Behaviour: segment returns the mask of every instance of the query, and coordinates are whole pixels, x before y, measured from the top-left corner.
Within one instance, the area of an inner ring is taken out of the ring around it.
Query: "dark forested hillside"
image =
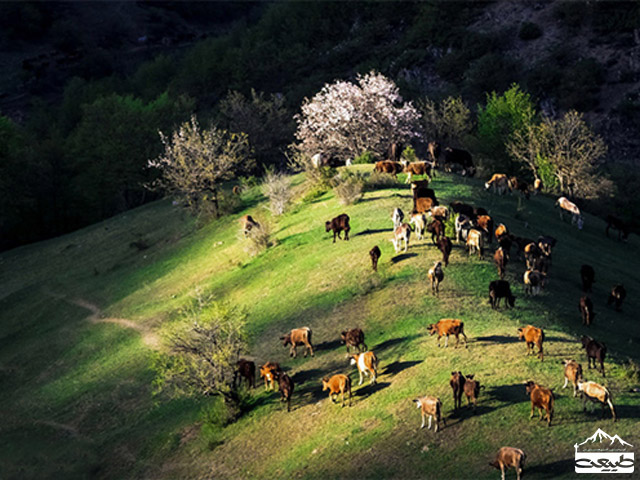
[[[0,66],[0,140],[0,245],[3,249],[66,232],[141,204],[155,197],[142,186],[152,178],[145,164],[161,151],[158,130],[168,131],[195,112],[201,120],[248,133],[259,165],[256,175],[264,165],[284,166],[283,148],[293,141],[293,118],[303,98],[315,94],[324,83],[375,69],[394,79],[407,99],[461,96],[473,110],[492,91],[502,92],[515,82],[532,95],[541,111],[553,117],[573,108],[583,113],[609,146],[606,164],[601,168],[617,185],[619,198],[625,198],[637,182],[638,127],[640,120],[640,9],[635,2],[441,2],[362,2],[143,2],[3,3],[0,7]],[[238,120],[237,111],[259,121],[252,124]],[[263,135],[255,125],[269,125],[269,135]],[[631,206],[616,203],[615,208],[631,211]]]

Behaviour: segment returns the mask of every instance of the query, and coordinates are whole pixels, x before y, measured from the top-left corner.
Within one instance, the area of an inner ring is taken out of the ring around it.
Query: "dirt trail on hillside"
[[[70,299],[63,295],[46,290],[45,293],[50,296],[64,301],[73,305],[78,306],[91,312],[91,314],[85,319],[94,324],[103,323],[113,323],[123,327],[132,329],[138,332],[141,336],[144,343],[149,347],[156,350],[160,348],[160,339],[151,329],[145,326],[124,318],[108,317],[103,317],[103,311],[95,304],[83,298],[76,298]]]

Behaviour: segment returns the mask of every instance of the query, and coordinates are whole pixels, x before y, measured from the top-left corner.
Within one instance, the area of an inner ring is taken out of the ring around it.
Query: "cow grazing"
[[[499,247],[494,254],[494,262],[496,265],[500,279],[504,279],[505,274],[506,270],[506,266],[508,262],[508,257],[505,253],[502,247]]]
[[[446,147],[443,152],[444,158],[444,165],[445,171],[459,171],[464,176],[474,177],[476,171],[473,163],[471,154],[465,150],[448,147]]]
[[[292,379],[285,373],[281,371],[277,371],[274,375],[278,382],[279,387],[281,394],[281,401],[287,403],[287,410],[289,413],[291,404],[291,399],[294,389],[294,383]]]
[[[457,201],[453,201],[450,205],[451,210],[455,213],[462,215],[470,219],[475,219],[476,214],[473,206]]]
[[[596,365],[596,361],[600,363],[600,367],[603,377],[605,377],[604,361],[606,356],[607,350],[606,345],[587,336],[582,336],[581,339],[582,346],[586,352],[588,363],[588,369],[591,369],[591,364],[593,360],[593,368],[597,369]]]
[[[449,209],[445,206],[438,206],[430,208],[432,209],[427,213],[431,218],[439,220],[443,222],[447,221],[449,217]]]
[[[443,222],[437,219],[435,219],[428,225],[426,229],[428,233],[431,233],[431,239],[435,246],[439,238],[445,235],[445,226]]]
[[[569,382],[571,382],[573,386],[574,390],[574,398],[577,394],[578,390],[578,382],[582,381],[583,375],[582,367],[577,361],[565,359],[563,362],[565,367],[564,368],[564,384],[562,388],[566,388]]]
[[[329,221],[325,222],[325,226],[326,232],[333,231],[333,243],[337,242],[336,241],[336,236],[341,239],[340,235],[343,230],[345,232],[345,236],[344,240],[348,241],[349,239],[348,235],[350,230],[349,217],[347,214],[341,214]]]
[[[465,381],[463,385],[463,389],[468,401],[468,405],[473,405],[473,409],[475,413],[477,405],[477,401],[479,393],[481,387],[480,382],[474,379],[474,375],[467,375]]]
[[[510,260],[511,246],[512,248],[513,240],[513,236],[509,234],[507,234],[502,236],[498,239],[498,243],[500,247],[503,251],[506,256],[507,260]]]
[[[470,218],[463,214],[459,214],[456,218],[454,222],[455,231],[456,235],[456,241],[459,243],[467,241],[469,231],[473,228],[473,224]]]
[[[609,236],[609,230],[613,228],[613,229],[618,231],[618,240],[627,241],[630,233],[631,233],[631,229],[630,225],[624,222],[618,218],[612,215],[607,215],[606,219],[607,225],[605,229],[605,233],[608,238]]]
[[[430,324],[427,329],[430,335],[438,334],[437,344],[440,348],[440,340],[442,336],[445,336],[445,349],[448,345],[448,341],[449,335],[454,335],[456,338],[456,342],[455,347],[457,348],[460,340],[459,335],[464,336],[465,348],[467,347],[467,338],[464,332],[464,323],[458,319],[441,319],[435,324]]]
[[[451,378],[449,382],[453,392],[454,406],[454,411],[461,407],[461,400],[464,387],[465,379],[464,375],[460,371],[454,372],[451,372]]]
[[[612,414],[612,417],[615,423],[617,419],[612,401],[611,395],[607,388],[595,382],[591,381],[583,382],[579,381],[577,387],[579,392],[581,392],[583,400],[583,411],[586,411],[586,401],[589,400],[593,402],[601,403],[602,407],[602,414],[601,418],[604,418],[605,410],[605,406],[608,405]]]
[[[546,414],[548,426],[550,426],[554,411],[554,397],[553,392],[549,389],[541,386],[532,381],[525,382],[526,392],[530,397],[531,403],[531,413],[530,418],[533,418],[535,409],[539,409],[540,420],[543,420],[543,410]]]
[[[477,252],[479,258],[483,258],[484,250],[484,233],[480,230],[473,228],[468,231],[468,234],[466,244],[468,251],[469,256],[474,252]]]
[[[346,345],[347,353],[349,353],[349,348],[354,347],[360,352],[363,346],[363,351],[367,351],[367,346],[365,342],[365,336],[363,331],[359,328],[354,328],[349,330],[341,332],[341,343]]]
[[[431,284],[432,292],[434,294],[439,293],[439,284],[443,281],[444,275],[442,268],[442,262],[438,261],[428,270],[428,278]]]
[[[287,334],[279,338],[283,341],[283,347],[290,345],[290,356],[296,358],[297,354],[296,347],[299,345],[305,345],[305,350],[304,357],[306,357],[309,352],[313,358],[314,354],[311,342],[312,336],[312,330],[308,327],[299,328],[293,329]]]
[[[512,294],[509,282],[504,280],[495,280],[490,283],[489,288],[489,299],[491,307],[494,309],[498,308],[499,306],[500,299],[504,298],[506,306],[513,308],[515,304],[516,297]]]
[[[505,236],[509,234],[507,227],[502,223],[498,225],[498,226],[495,230],[495,236],[497,240],[499,240],[504,236]]]
[[[585,264],[581,266],[580,273],[582,284],[582,288],[584,292],[588,292],[592,291],[592,284],[595,283],[595,272],[592,266]]]
[[[248,384],[249,388],[255,388],[255,373],[256,367],[254,362],[244,359],[238,359],[236,366],[236,370],[234,378],[234,384],[235,386],[238,376],[246,379]]]
[[[543,345],[545,337],[544,331],[540,328],[535,327],[530,325],[526,325],[528,326],[518,328],[518,336],[519,340],[525,340],[527,347],[527,355],[534,354],[534,344],[538,349],[538,356],[542,362],[544,358]]]
[[[535,296],[539,295],[541,289],[545,287],[546,281],[546,274],[540,272],[535,270],[528,270],[523,274],[524,288],[525,293],[530,295]]]
[[[445,236],[441,236],[437,243],[438,249],[443,253],[442,261],[446,267],[449,262],[449,257],[452,250],[452,243],[450,239]]]
[[[403,170],[403,165],[400,163],[395,161],[391,161],[385,160],[387,161],[382,161],[376,162],[374,168],[374,172],[387,174],[391,175],[395,178],[397,178],[397,174],[401,173]]]
[[[492,243],[493,235],[493,229],[494,223],[492,218],[488,215],[477,215],[475,223],[476,227],[484,231],[487,237],[489,243]]]
[[[427,428],[431,430],[432,418],[435,418],[435,425],[434,432],[438,431],[440,420],[446,428],[446,422],[442,415],[442,403],[439,398],[432,396],[423,396],[413,400],[416,404],[417,408],[421,409],[421,413],[422,423],[420,428],[424,428],[427,416],[429,419]]]
[[[365,376],[371,376],[370,384],[375,384],[377,380],[377,376],[378,360],[374,352],[368,350],[367,352],[351,355],[350,363],[357,366],[359,377],[359,381],[358,385],[362,385]]]
[[[529,187],[528,183],[514,176],[508,179],[508,187],[511,192],[520,191],[521,195],[525,197],[527,200],[530,198],[530,194]]]
[[[419,240],[422,240],[424,232],[426,228],[427,220],[425,215],[421,213],[412,213],[410,223],[412,225],[414,225],[416,234]]]
[[[404,242],[404,252],[407,251],[411,233],[411,228],[408,223],[404,223],[398,227],[394,231],[394,238],[390,240],[393,244],[396,253],[399,253],[402,247],[402,243]]]
[[[403,171],[408,174],[407,175],[406,183],[410,183],[413,175],[423,175],[429,178],[431,174],[431,165],[427,162],[413,162],[406,165]]]
[[[501,480],[505,480],[505,469],[513,467],[516,471],[517,475],[517,480],[520,480],[525,465],[526,455],[521,449],[510,447],[501,447],[498,452],[494,461],[489,463],[489,465],[501,470]]]
[[[348,393],[349,399],[349,406],[351,406],[351,399],[352,395],[351,388],[351,379],[346,375],[338,374],[331,377],[324,377],[322,380],[323,391],[329,390],[329,397],[333,403],[335,399],[334,395],[341,394],[342,403],[342,407],[344,407],[345,393]]]
[[[396,228],[402,224],[404,218],[404,214],[400,208],[395,208],[392,213],[391,218],[394,225],[394,228]]]
[[[281,371],[280,365],[276,362],[268,362],[260,367],[260,376],[264,379],[265,385],[265,391],[273,390],[276,385],[276,373]]]
[[[537,240],[537,245],[543,255],[551,259],[552,254],[552,250],[556,245],[558,240],[553,237],[549,236],[539,236]]]
[[[506,174],[495,173],[488,182],[485,183],[485,190],[491,190],[495,193],[502,195],[506,193],[508,189],[508,180]]]
[[[563,212],[567,212],[571,214],[571,224],[574,225],[575,224],[580,230],[583,228],[584,220],[579,208],[572,202],[565,197],[561,197],[556,201],[555,206],[560,208],[560,218],[564,220]]]
[[[579,302],[578,309],[581,315],[583,325],[590,326],[594,320],[595,316],[593,304],[590,298],[585,295],[580,298]]]
[[[536,195],[541,192],[543,188],[543,184],[541,180],[541,179],[536,178],[534,181],[533,187],[533,191],[534,195]]]
[[[433,207],[437,205],[436,201],[432,198],[424,197],[419,197],[414,199],[414,203],[413,214],[423,214],[429,211]]]
[[[374,271],[377,271],[378,262],[380,257],[381,257],[381,251],[379,247],[378,246],[374,246],[369,252],[369,254],[371,258],[372,263],[372,267]]]
[[[535,266],[537,260],[542,254],[542,252],[535,242],[531,242],[525,246],[523,250],[527,268],[531,271]]]
[[[607,304],[610,305],[614,304],[617,312],[621,311],[622,304],[626,296],[626,291],[625,287],[621,284],[617,284],[613,286],[607,301]]]
[[[253,219],[250,215],[245,215],[238,220],[241,225],[241,229],[245,238],[253,228],[260,228],[260,224]]]

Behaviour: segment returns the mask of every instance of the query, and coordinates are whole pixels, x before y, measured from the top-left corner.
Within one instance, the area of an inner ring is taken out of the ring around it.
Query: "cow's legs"
[[[362,371],[359,370],[359,382],[358,384],[359,386],[362,385],[363,381],[364,381],[364,377]]]
[[[421,415],[422,417],[422,423],[420,429],[424,428],[425,424],[425,418],[426,420],[425,415],[423,411]]]
[[[433,416],[429,415],[428,427],[429,431],[431,429],[432,421],[432,417]]]
[[[448,347],[448,340],[449,336],[448,333],[445,337],[445,348]]]
[[[505,480],[505,467],[503,463],[500,463],[501,473],[501,480]]]
[[[567,387],[568,383],[568,379],[569,378],[565,377],[564,382],[563,389]]]

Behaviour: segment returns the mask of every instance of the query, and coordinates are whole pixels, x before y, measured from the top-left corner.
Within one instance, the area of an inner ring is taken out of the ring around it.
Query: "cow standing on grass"
[[[530,418],[533,418],[535,409],[539,409],[540,420],[544,419],[543,410],[546,414],[548,426],[550,426],[554,411],[554,397],[553,392],[549,389],[541,386],[532,381],[525,382],[526,392],[530,397],[531,403],[531,413]]]
[[[502,447],[498,452],[495,460],[488,464],[494,467],[501,470],[501,480],[505,480],[505,469],[512,467],[516,470],[517,476],[517,480],[520,480],[525,465],[526,455],[521,449],[510,447]]]
[[[349,353],[349,348],[354,347],[360,352],[362,346],[362,351],[367,351],[367,346],[365,342],[365,336],[363,330],[359,328],[354,328],[349,330],[341,332],[341,343],[346,345],[347,353]]]
[[[530,355],[534,353],[534,344],[538,349],[538,356],[542,362],[544,357],[543,350],[543,344],[545,336],[544,331],[540,328],[535,327],[530,325],[526,325],[528,326],[518,328],[518,336],[520,340],[525,340],[527,347],[527,355]]]
[[[331,377],[325,377],[322,379],[323,391],[329,390],[329,397],[333,403],[335,400],[334,394],[335,395],[341,394],[342,400],[342,407],[344,407],[345,393],[348,393],[349,401],[349,406],[351,406],[351,399],[352,395],[350,378],[346,375],[338,374]]]
[[[290,345],[290,356],[296,358],[297,354],[296,347],[300,345],[305,345],[305,350],[304,357],[306,357],[309,352],[313,358],[314,354],[313,347],[311,343],[312,331],[309,327],[303,327],[301,328],[293,329],[287,334],[279,338],[283,341],[283,347]]]
[[[431,429],[432,418],[435,418],[435,427],[434,431],[438,432],[440,420],[446,427],[446,423],[442,415],[442,403],[439,398],[432,396],[423,396],[413,400],[421,411],[422,423],[420,429],[424,428],[426,419],[428,416],[428,429]]]
[[[464,323],[458,319],[441,319],[435,324],[430,324],[428,327],[428,331],[431,336],[437,333],[438,337],[437,342],[438,347],[440,347],[440,340],[442,336],[445,336],[445,349],[448,345],[448,339],[450,335],[454,335],[456,338],[456,342],[455,347],[457,348],[460,340],[459,335],[464,336],[465,348],[467,347],[467,337],[464,331]]]

